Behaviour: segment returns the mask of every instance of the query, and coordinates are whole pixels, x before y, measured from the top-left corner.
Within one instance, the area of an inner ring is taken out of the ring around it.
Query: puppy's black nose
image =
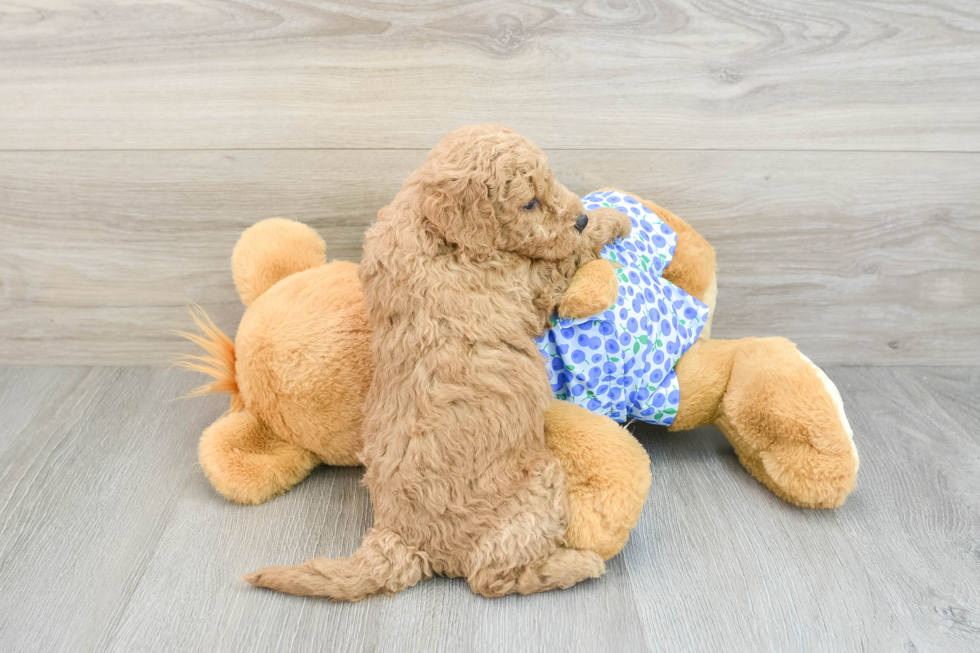
[[[574,225],[576,230],[580,233],[585,229],[588,223],[588,216],[585,214],[580,214]]]

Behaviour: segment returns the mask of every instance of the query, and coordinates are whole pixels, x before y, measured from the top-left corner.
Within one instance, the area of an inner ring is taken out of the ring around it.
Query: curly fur
[[[466,578],[473,590],[488,597],[564,588],[605,571],[599,553],[565,547],[570,516],[566,483],[559,461],[545,443],[545,414],[553,397],[533,337],[542,332],[577,268],[596,258],[603,244],[629,231],[628,218],[606,212],[580,232],[574,227],[583,212],[580,199],[555,180],[542,152],[511,130],[495,126],[479,126],[453,131],[434,149],[367,234],[360,276],[369,318],[375,328],[372,350],[375,372],[365,405],[363,460],[376,523],[352,558],[315,561],[294,567],[262,569],[245,579],[254,584],[290,593],[354,600],[379,592],[396,592],[434,574]]]

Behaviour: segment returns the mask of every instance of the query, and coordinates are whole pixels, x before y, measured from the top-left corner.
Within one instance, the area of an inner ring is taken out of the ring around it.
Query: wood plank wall
[[[186,300],[199,302],[232,334],[242,311],[230,280],[229,253],[241,229],[264,217],[281,216],[309,222],[327,239],[330,256],[358,260],[363,230],[443,133],[461,124],[498,121],[520,130],[548,152],[559,178],[578,193],[609,184],[636,191],[674,210],[706,235],[719,252],[720,289],[714,336],[785,335],[821,364],[978,364],[980,352],[980,5],[970,0],[924,0],[914,3],[841,0],[586,1],[313,3],[206,0],[56,0],[0,12],[0,362],[59,364],[164,364],[185,347],[169,330],[187,327]]]

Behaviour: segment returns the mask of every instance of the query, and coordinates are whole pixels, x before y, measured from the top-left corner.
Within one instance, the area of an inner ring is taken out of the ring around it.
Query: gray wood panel
[[[965,151],[980,150],[980,7],[972,0],[926,0],[914,4],[833,0],[689,2],[685,0],[553,2],[396,2],[296,3],[283,0],[176,0],[163,4],[109,0],[94,5],[86,0],[67,0],[5,12],[0,21],[0,149],[361,148],[429,148],[453,125],[493,121],[509,124],[548,148],[863,149]]]
[[[100,639],[127,607],[178,503],[184,480],[201,474],[196,465],[196,440],[221,402],[214,398],[195,406],[176,399],[188,382],[166,371],[143,368],[52,369],[17,367],[0,371],[0,577],[0,649],[7,651],[102,650]]]
[[[610,151],[551,151],[551,164],[568,186],[581,194],[605,185],[619,186],[652,198],[690,221],[716,246],[720,268],[715,337],[783,335],[797,341],[809,356],[821,364],[980,364],[980,189],[976,179],[980,155],[943,153]],[[401,180],[424,159],[424,151],[343,151],[110,152],[0,153],[0,362],[60,364],[167,364],[174,352],[189,350],[169,331],[189,326],[184,301],[198,301],[228,333],[234,333],[242,311],[230,278],[229,255],[241,230],[261,219],[279,215],[310,223],[327,239],[329,256],[359,260],[363,232],[400,186]]]
[[[634,429],[652,457],[654,480],[647,506],[629,544],[603,578],[560,592],[488,601],[472,595],[463,582],[438,578],[391,598],[379,597],[354,605],[288,597],[247,587],[237,576],[260,565],[352,552],[370,523],[370,504],[356,469],[320,468],[294,491],[258,508],[235,506],[215,495],[195,462],[195,437],[225,406],[217,400],[173,401],[197,380],[158,370],[0,368],[0,498],[4,507],[0,515],[0,651],[161,650],[208,651],[401,651],[688,650],[692,651],[885,650],[971,652],[980,648],[980,441],[980,371],[976,368],[832,368],[827,371],[841,389],[862,459],[858,488],[842,509],[831,512],[804,511],[780,502],[743,472],[725,439],[713,428],[671,435],[658,428]]]

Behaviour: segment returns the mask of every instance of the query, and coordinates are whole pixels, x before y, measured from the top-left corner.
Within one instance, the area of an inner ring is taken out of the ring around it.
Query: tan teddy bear
[[[319,464],[357,465],[361,442],[362,404],[373,374],[370,346],[372,331],[366,317],[355,263],[325,260],[325,242],[309,227],[289,220],[271,218],[244,231],[231,256],[234,282],[247,309],[233,342],[201,312],[194,317],[203,335],[182,334],[206,349],[208,356],[187,357],[182,366],[211,375],[217,380],[198,389],[195,394],[230,393],[232,409],[203,432],[199,450],[201,466],[216,489],[230,500],[255,505],[289,490]],[[854,486],[859,461],[838,391],[828,377],[790,342],[780,338],[710,340],[710,316],[699,336],[674,365],[681,396],[670,430],[685,430],[713,423],[727,436],[746,469],[781,498],[803,507],[830,508],[840,506]],[[648,455],[630,433],[609,418],[557,399],[546,414],[546,441],[561,462],[567,479],[572,517],[567,537],[569,547],[594,550],[607,559],[619,552],[638,519],[651,482]],[[696,231],[669,211],[632,195],[677,234],[676,250],[661,276],[703,302],[713,316],[717,288],[714,251]],[[619,287],[614,264],[598,259],[579,270],[558,311],[561,317],[585,318],[611,307]]]

